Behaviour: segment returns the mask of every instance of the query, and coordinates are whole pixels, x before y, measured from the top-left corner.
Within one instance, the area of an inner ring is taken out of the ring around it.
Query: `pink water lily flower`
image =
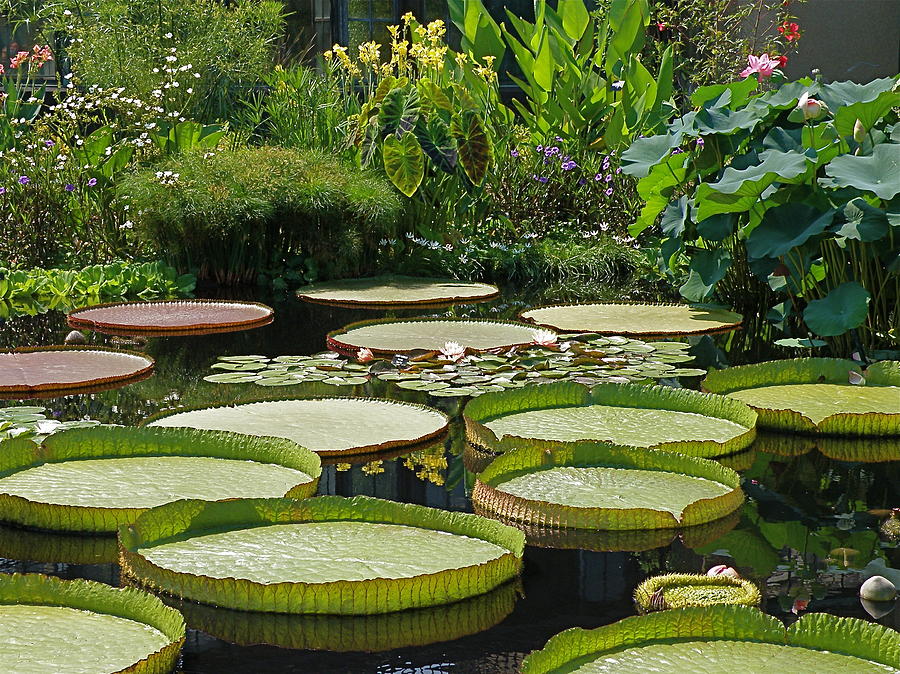
[[[368,362],[374,360],[374,353],[368,348],[364,347],[359,349],[356,355],[357,360],[363,363]]]
[[[466,347],[456,342],[448,341],[441,347],[440,352],[445,359],[455,362],[461,359],[465,355]]]
[[[740,578],[739,573],[735,569],[724,564],[720,564],[712,567],[707,572],[707,576],[727,576],[735,578]]]
[[[810,600],[806,599],[801,599],[797,598],[793,603],[791,610],[795,615],[801,612],[806,610]]]
[[[541,346],[556,346],[558,337],[554,332],[547,330],[532,330],[532,343]]]
[[[779,59],[771,59],[768,54],[761,54],[760,56],[748,55],[748,67],[741,71],[740,76],[745,78],[754,73],[758,73],[762,79],[771,77],[775,69],[780,67],[781,63]]]

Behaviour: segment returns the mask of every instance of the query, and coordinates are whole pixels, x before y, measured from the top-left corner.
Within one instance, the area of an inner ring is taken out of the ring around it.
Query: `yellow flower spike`
[[[461,67],[466,65],[467,59],[467,55],[461,52],[457,52],[454,57],[455,61],[456,61],[457,65]]]
[[[399,25],[388,25],[387,30],[394,40],[398,39],[399,29]]]
[[[324,59],[329,62],[333,59],[333,54],[332,50],[326,50],[323,54]]]
[[[427,33],[426,28],[420,25],[415,28],[416,33],[419,37],[423,38],[425,37]]]
[[[404,25],[409,25],[410,23],[411,22],[415,20],[414,16],[412,12],[406,12],[401,18],[402,21]]]

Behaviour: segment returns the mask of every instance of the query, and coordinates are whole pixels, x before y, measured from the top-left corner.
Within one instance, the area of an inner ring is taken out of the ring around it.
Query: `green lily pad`
[[[520,572],[524,538],[517,530],[480,517],[361,496],[350,499],[324,495],[314,499],[240,499],[216,502],[182,500],[148,511],[119,531],[123,572],[132,578],[190,599],[227,608],[267,612],[365,615],[443,604],[484,593],[514,578]]]
[[[425,406],[373,398],[323,397],[259,402],[184,411],[175,411],[150,419],[148,426],[186,427],[230,431],[251,435],[272,436],[287,438],[323,456],[364,454],[403,447],[411,447],[435,440],[446,433],[449,420],[443,413]]]
[[[543,649],[531,653],[522,664],[521,674],[547,674],[561,672],[636,674],[651,671],[692,672],[708,671],[775,672],[845,672],[882,674],[900,669],[900,634],[890,628],[853,618],[842,618],[822,613],[806,614],[786,630],[778,620],[754,608],[743,606],[688,607],[628,618],[594,630],[570,629],[551,638]]]
[[[496,297],[500,293],[496,286],[479,283],[469,283],[448,279],[419,278],[400,275],[330,281],[306,286],[297,290],[297,297],[308,302],[341,306],[379,309],[430,306],[443,306],[457,303],[482,301]]]
[[[862,285],[856,282],[848,282],[840,285],[830,291],[824,298],[811,301],[804,310],[803,315],[806,325],[816,334],[823,337],[840,335],[863,324],[868,314],[868,306],[872,296]]]
[[[228,384],[247,383],[255,382],[263,379],[263,376],[254,372],[253,373],[239,372],[230,372],[204,376],[203,381],[214,383],[224,383]]]
[[[563,332],[592,332],[602,334],[646,337],[651,336],[670,336],[712,333],[734,330],[741,325],[742,315],[720,309],[697,308],[686,305],[644,304],[577,304],[550,306],[531,309],[522,313],[520,318]]]
[[[758,607],[762,599],[758,588],[751,582],[744,579],[721,575],[713,576],[698,574],[673,573],[650,577],[641,583],[635,590],[635,602],[642,611],[647,612],[671,609],[678,609],[692,606],[737,605]]]

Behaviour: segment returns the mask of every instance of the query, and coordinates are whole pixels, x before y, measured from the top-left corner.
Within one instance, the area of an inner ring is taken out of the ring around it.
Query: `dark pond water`
[[[855,595],[861,581],[858,569],[877,559],[900,568],[897,544],[879,535],[881,511],[900,506],[900,460],[864,463],[835,460],[811,445],[789,446],[772,438],[725,462],[742,472],[748,500],[740,513],[703,536],[631,542],[639,551],[599,551],[616,545],[609,540],[578,541],[559,536],[544,543],[557,547],[527,547],[522,582],[469,605],[417,615],[396,623],[275,618],[266,622],[244,614],[183,605],[191,628],[183,654],[181,670],[192,673],[267,672],[499,673],[516,671],[523,657],[559,631],[573,626],[596,627],[633,614],[632,592],[644,577],[661,572],[700,571],[722,561],[735,566],[765,588],[765,610],[787,622],[796,618],[792,610],[820,611],[872,620]],[[56,419],[86,418],[131,425],[162,409],[284,396],[292,389],[278,389],[278,394],[252,384],[218,385],[201,381],[218,355],[304,355],[324,350],[324,334],[351,321],[384,316],[383,312],[331,309],[292,300],[252,297],[275,304],[277,315],[274,324],[250,331],[218,335],[152,339],[137,347],[157,359],[154,377],[117,390],[40,401]],[[453,510],[471,510],[466,488],[472,481],[461,460],[462,445],[458,427],[446,445],[364,465],[331,465],[324,468],[320,492],[348,496],[362,494]],[[110,543],[84,551],[76,539],[49,541],[32,532],[2,528],[0,532],[0,571],[40,572],[67,578],[87,578],[118,585],[118,567],[111,563],[65,563],[103,560]],[[49,313],[0,323],[0,347],[60,343],[67,332],[62,314]],[[366,647],[427,641],[431,643],[377,652],[313,650],[265,645],[238,645],[263,639],[285,645],[315,645],[337,649],[357,635],[385,635]],[[526,303],[508,298],[449,310],[452,315],[511,317]],[[725,336],[716,339],[733,363],[758,358],[739,338]],[[900,629],[900,609],[878,619],[881,623]],[[429,401],[454,415],[459,406],[449,398]],[[403,399],[427,402],[425,394],[403,391]],[[93,342],[110,344],[108,336],[92,335]],[[900,445],[895,445],[888,456],[900,458]],[[703,353],[713,353],[708,337]]]

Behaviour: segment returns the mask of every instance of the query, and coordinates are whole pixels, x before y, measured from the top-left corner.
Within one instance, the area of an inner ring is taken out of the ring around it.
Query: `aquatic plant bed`
[[[724,517],[739,507],[744,499],[738,474],[714,461],[669,452],[640,450],[598,443],[572,443],[556,448],[522,447],[502,454],[477,476],[471,501],[486,514],[491,513],[508,520],[557,528],[614,530],[668,529],[705,523]]]
[[[314,499],[241,499],[217,502],[184,500],[151,509],[118,531],[123,573],[152,588],[221,607],[263,612],[351,615],[375,614],[449,603],[487,592],[519,575],[525,536],[519,531],[483,517],[358,496],[351,499],[325,495]]]
[[[526,446],[543,446],[583,440],[593,440],[626,446],[667,449],[695,456],[709,457],[742,450],[754,442],[756,413],[745,404],[717,396],[668,387],[610,383],[597,385],[592,389],[573,382],[560,382],[486,394],[468,403],[464,410],[467,438],[472,445],[495,452]]]
[[[137,674],[163,673],[174,669],[185,637],[184,619],[179,612],[164,605],[160,600],[145,592],[132,588],[121,589],[88,580],[63,580],[38,574],[0,574],[0,671],[57,674],[81,674],[85,672],[133,672]]]
[[[284,496],[303,498],[315,494],[321,470],[320,460],[313,452],[285,439],[270,437],[258,438],[232,433],[178,429],[98,426],[61,432],[50,436],[39,445],[25,438],[0,441],[0,520],[23,526],[52,530],[114,533],[119,525],[130,521],[143,510],[181,498],[222,499],[226,498]]]
[[[142,354],[98,347],[59,347],[24,348],[0,353],[0,397],[17,398],[64,395],[69,393],[123,386],[150,374],[154,366],[153,359]]]
[[[555,305],[530,309],[520,314],[521,318],[558,331],[579,333],[590,332],[606,335],[619,335],[633,337],[670,337],[725,332],[738,329],[742,321],[742,315],[723,309],[713,309],[674,304],[657,304],[596,303],[584,304]]]
[[[126,302],[102,304],[76,310],[68,314],[68,323],[71,327],[113,334],[128,335],[157,335],[202,334],[250,329],[271,323],[274,316],[274,309],[259,303],[213,300],[160,300],[141,302]]]
[[[702,384],[705,390],[743,401],[755,409],[759,415],[758,427],[771,430],[815,434],[854,436],[900,436],[900,361],[884,361],[871,365],[863,372],[854,361],[826,358],[807,358],[748,365],[710,372]]]
[[[437,440],[447,432],[449,419],[440,411],[420,405],[373,398],[350,398],[325,397],[258,402],[177,412],[149,420],[147,427],[188,427],[200,429],[221,430],[260,436],[270,435],[289,439],[323,456],[366,454],[419,446]]]
[[[738,605],[757,607],[761,604],[761,596],[757,587],[751,581],[724,575],[711,576],[703,574],[672,573],[651,577],[641,583],[635,591],[635,602],[642,611],[646,612],[684,608],[689,606]]]
[[[296,291],[297,298],[307,302],[354,308],[371,308],[375,309],[394,308],[438,307],[459,303],[469,303],[491,299],[499,295],[499,290],[496,286],[480,283],[469,283],[448,279],[422,278],[396,275],[323,282],[302,287]]]
[[[521,674],[547,674],[554,672],[641,674],[650,671],[697,672],[730,671],[757,672],[851,672],[855,674],[896,672],[900,665],[900,633],[883,626],[852,618],[840,618],[822,613],[806,614],[786,630],[778,620],[750,607],[737,606],[694,607],[627,618],[594,630],[570,629],[551,638],[543,649],[530,654],[522,664]]]

